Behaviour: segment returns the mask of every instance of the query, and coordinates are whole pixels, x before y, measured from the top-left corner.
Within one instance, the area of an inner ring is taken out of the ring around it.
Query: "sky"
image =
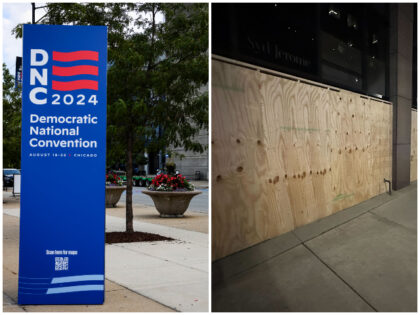
[[[31,2],[25,3],[3,3],[3,63],[4,61],[13,76],[15,72],[15,64],[16,56],[22,56],[22,39],[16,39],[11,33],[13,28],[20,23],[24,23],[31,22],[32,19]],[[45,11],[44,9],[36,10],[36,21],[44,15]],[[158,22],[163,22],[164,18],[160,13],[157,18]],[[44,3],[36,3],[37,8],[46,4]]]
[[[13,28],[20,23],[30,22],[32,14],[31,11],[31,6],[30,2],[26,3],[3,3],[3,61],[11,72],[12,75],[14,75],[15,69],[15,62],[16,56],[22,56],[22,39],[16,39],[11,33]],[[41,15],[43,10],[38,10],[37,15],[38,19]],[[38,7],[42,4],[37,4]]]

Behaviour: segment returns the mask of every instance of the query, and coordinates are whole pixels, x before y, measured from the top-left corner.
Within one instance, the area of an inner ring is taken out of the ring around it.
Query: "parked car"
[[[133,181],[135,186],[146,187],[148,187],[151,183],[153,179],[153,177],[147,176],[133,176]]]
[[[133,186],[148,187],[151,183],[154,177],[152,177],[144,175],[140,175],[138,176],[134,175],[133,178]],[[123,183],[123,185],[126,185],[127,183],[127,175],[125,171],[115,170],[113,170],[112,173],[113,173],[120,177]]]
[[[16,174],[17,175],[21,174],[19,170],[18,169],[6,168],[7,169],[3,169],[3,187],[13,187],[14,181],[14,177],[12,177]]]

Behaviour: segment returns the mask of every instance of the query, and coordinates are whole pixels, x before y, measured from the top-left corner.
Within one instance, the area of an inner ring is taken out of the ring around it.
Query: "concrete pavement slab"
[[[24,312],[25,310],[20,306],[16,304],[16,301],[12,300],[9,296],[3,293],[3,312]]]
[[[416,231],[386,219],[381,218],[371,213],[367,213],[306,243],[308,247],[347,283],[362,296],[378,311],[408,311],[412,312],[417,310],[417,260]],[[400,208],[393,208],[397,212]]]
[[[417,194],[416,190],[412,189],[407,191],[403,196],[399,197],[380,207],[371,210],[370,212],[411,229],[416,230],[417,228]]]
[[[134,229],[138,231],[149,232],[173,238],[177,241],[166,242],[115,244],[106,246],[106,274],[108,278],[132,290],[179,311],[192,311],[203,312],[208,311],[208,234],[184,230],[176,228],[154,224],[134,221]],[[125,227],[125,219],[107,216],[106,225],[108,231],[123,231]]]
[[[164,236],[173,238],[177,240],[193,243],[196,245],[209,248],[208,247],[209,238],[208,234],[171,227],[157,224],[146,223],[144,222],[134,221],[134,230],[139,231],[158,234]],[[125,231],[125,219],[108,215],[106,217],[106,232],[121,231]],[[11,216],[20,217],[20,208],[9,208],[7,209],[3,209],[3,213]]]
[[[19,253],[18,249],[19,243],[19,226],[18,211],[14,210],[15,216],[3,215],[3,307],[3,311],[7,312],[12,311],[31,311],[35,312],[46,311],[50,312],[65,311],[78,312],[82,311],[97,312],[173,312],[173,310],[151,299],[145,297],[111,281],[105,280],[105,303],[102,305],[33,305],[17,306],[17,300],[18,278],[18,259]]]
[[[208,248],[209,236],[205,233],[195,232],[167,226],[136,221],[134,221],[133,224],[135,230],[145,232],[158,234],[164,236],[173,238],[177,240],[195,244],[195,245]],[[106,232],[121,231],[125,231],[125,219],[120,218],[107,215],[106,218]]]
[[[230,279],[228,286],[223,286],[213,291],[212,303],[214,311],[274,312],[297,311],[322,312],[333,311],[373,311],[366,303],[303,246],[300,245],[267,261],[244,273]]]
[[[199,232],[204,233],[208,233],[209,227],[208,214],[190,211],[187,211],[182,218],[161,218],[158,212],[154,206],[140,205],[133,205],[133,217],[135,221],[139,221],[143,222],[169,226],[177,228]],[[117,207],[111,208],[106,208],[106,214],[111,216],[123,218],[125,219],[126,213],[125,205],[121,204],[118,204]]]
[[[173,238],[177,241],[167,242],[115,244],[106,246],[106,278],[111,280],[131,290],[171,308],[182,311],[208,311],[208,234],[154,224],[135,221],[134,226],[135,231],[149,232]],[[106,231],[125,231],[125,219],[111,216],[106,216]],[[18,208],[4,209],[4,213],[18,217],[20,209]],[[192,286],[196,288],[192,294],[184,294]],[[185,288],[180,291],[180,287]]]
[[[181,242],[164,241],[162,242],[152,242],[132,243],[114,244],[143,255],[156,258],[182,266],[204,272],[208,274],[208,261],[206,258],[208,255],[208,248],[196,246],[190,246],[189,243]]]
[[[115,284],[108,280],[105,284],[105,301],[103,305],[59,305],[61,306],[53,305],[29,305],[22,307],[29,312],[54,312],[58,311],[67,312],[113,312],[173,312],[173,310],[123,287]],[[109,290],[110,286],[114,289]]]
[[[208,292],[207,288],[208,278],[208,273],[198,271],[171,263],[165,262],[155,258],[149,257],[133,252],[127,254],[127,249],[121,248],[115,245],[107,246],[107,277],[116,281],[132,290],[177,310],[184,311],[204,311],[208,310]]]
[[[213,311],[344,311],[372,310],[387,311],[417,311],[417,182],[389,195],[383,194],[342,212],[309,225],[291,233],[306,241],[265,261],[258,257],[258,248],[266,245],[259,244],[213,263],[214,270],[234,276],[213,286]],[[305,248],[305,255],[296,253],[301,246]],[[235,265],[245,269],[235,275]],[[349,294],[350,300],[343,298],[342,294]],[[349,302],[354,298],[358,303]],[[312,258],[302,259],[308,255]]]
[[[349,221],[372,209],[380,206],[384,204],[393,200],[393,197],[385,193],[372,198],[349,208],[345,209],[327,217],[321,219],[314,222],[301,227],[297,228],[293,231],[300,240],[304,242],[309,240],[321,234],[334,228],[339,225]]]
[[[273,257],[278,255],[299,244],[300,244],[300,240],[292,233],[290,232],[274,238],[261,243],[255,246],[251,247],[239,252],[216,261],[212,265],[212,285],[217,286],[221,285],[225,282],[228,282],[230,278],[247,270]]]

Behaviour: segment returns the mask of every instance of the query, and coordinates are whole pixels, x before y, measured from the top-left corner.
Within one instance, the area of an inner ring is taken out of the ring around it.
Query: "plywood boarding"
[[[390,104],[363,97],[359,94],[325,88],[213,59],[212,66],[212,205],[213,259],[217,259],[312,222],[363,201],[386,191],[384,178],[391,179],[392,135],[392,108]]]
[[[411,144],[410,165],[410,181],[416,181],[417,179],[417,112],[418,111],[412,110],[411,115]]]

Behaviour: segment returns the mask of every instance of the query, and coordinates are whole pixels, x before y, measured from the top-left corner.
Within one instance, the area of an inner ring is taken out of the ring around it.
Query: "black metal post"
[[[35,24],[35,3],[31,3],[32,7],[32,24]]]

